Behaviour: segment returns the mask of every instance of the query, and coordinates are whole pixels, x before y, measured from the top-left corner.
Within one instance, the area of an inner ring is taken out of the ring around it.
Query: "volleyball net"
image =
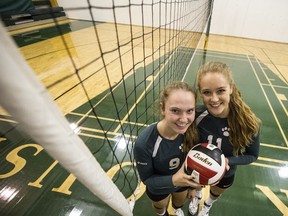
[[[7,97],[1,97],[1,104],[7,112],[3,111],[1,117],[12,115],[13,119],[23,125],[26,132],[35,140],[44,147],[51,156],[58,161],[81,182],[97,196],[120,214],[129,216],[130,210],[123,198],[131,202],[135,201],[139,195],[139,181],[134,164],[133,151],[134,140],[141,131],[148,125],[158,120],[158,116],[155,112],[155,102],[158,98],[159,93],[166,84],[176,80],[183,80],[198,48],[203,49],[208,20],[211,16],[212,0],[187,0],[153,1],[149,0],[95,1],[76,3],[70,1],[58,0],[59,6],[63,7],[69,20],[60,20],[54,17],[53,24],[41,27],[37,26],[28,31],[12,34],[26,62],[22,61],[19,54],[19,63],[1,61],[5,66],[1,70],[1,76],[10,76],[6,70],[19,71],[13,78],[7,78],[5,86]],[[48,125],[44,126],[38,132],[39,123],[42,119],[43,111],[37,119],[37,112],[45,110],[51,118]],[[49,39],[34,41],[41,32],[54,30],[53,36]],[[24,110],[18,105],[20,100],[24,104],[28,102],[39,109]],[[21,97],[17,97],[7,90],[15,88],[21,83]],[[103,178],[106,183],[103,187],[94,179],[107,174],[112,181]],[[27,41],[17,41],[17,36],[25,34]],[[65,143],[63,150],[59,149],[59,142]],[[1,137],[5,137],[5,133],[9,133],[9,131],[1,131]],[[9,50],[3,42],[0,47]],[[6,54],[15,57],[15,51]],[[24,69],[29,75],[22,77]],[[37,78],[43,84],[38,84]],[[20,67],[13,68],[13,64]],[[31,95],[35,95],[32,102]],[[32,77],[36,74],[39,78]],[[56,138],[51,140],[54,134]],[[107,173],[103,174],[100,169]],[[65,118],[60,117],[64,114]]]

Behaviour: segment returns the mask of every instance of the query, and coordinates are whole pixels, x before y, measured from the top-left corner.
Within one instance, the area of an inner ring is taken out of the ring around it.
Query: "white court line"
[[[256,61],[259,66],[261,69],[263,73],[269,84],[269,85],[272,89],[275,95],[277,96],[278,94],[275,89],[273,84],[271,82],[269,78],[263,69],[259,62],[257,58],[256,57]],[[283,103],[279,98],[280,97],[276,97],[281,105],[283,109],[286,114],[286,116],[288,116],[288,112],[285,107]]]
[[[261,84],[260,80],[256,71],[253,65],[250,60],[249,56],[247,54],[247,58],[249,62],[258,81],[258,82],[266,100],[274,118],[282,135],[286,145],[288,146],[287,139],[285,134],[281,126],[273,108],[265,91],[262,85]],[[276,94],[276,92],[267,76],[264,72],[263,69],[262,71],[264,74],[266,78],[270,84],[271,88],[273,89],[275,94]],[[259,62],[258,63],[259,65]]]

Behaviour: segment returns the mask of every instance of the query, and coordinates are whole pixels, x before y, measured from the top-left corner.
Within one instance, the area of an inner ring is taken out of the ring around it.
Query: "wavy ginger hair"
[[[161,92],[159,98],[159,106],[160,104],[159,110],[163,110],[165,106],[165,104],[168,98],[172,91],[181,89],[182,90],[189,92],[193,93],[192,94],[195,98],[195,102],[197,101],[196,96],[197,96],[196,92],[193,87],[192,87],[188,84],[185,82],[179,81],[175,81],[171,83],[166,85],[165,87]],[[196,144],[198,143],[198,132],[196,126],[196,121],[192,121],[194,122],[190,125],[188,130],[186,131],[183,146],[183,151],[186,155],[190,149]],[[161,116],[162,120],[165,116]]]
[[[252,111],[248,105],[242,100],[241,94],[233,80],[232,73],[230,69],[226,64],[219,62],[208,62],[201,67],[198,72],[197,83],[199,91],[201,88],[201,81],[203,77],[208,73],[217,73],[222,74],[228,81],[232,90],[232,94],[230,96],[229,109],[229,113],[227,118],[229,127],[230,127],[229,138],[230,143],[232,143],[233,147],[233,155],[237,156],[241,153],[245,152],[245,148],[249,146],[252,142],[253,137],[259,133],[261,121],[256,116]]]

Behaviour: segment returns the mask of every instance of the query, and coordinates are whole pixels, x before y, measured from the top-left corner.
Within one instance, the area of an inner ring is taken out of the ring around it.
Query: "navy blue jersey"
[[[134,151],[134,155],[136,162],[137,169],[141,180],[146,186],[150,192],[157,195],[166,194],[179,190],[179,187],[174,187],[172,180],[172,175],[176,173],[181,167],[185,159],[185,156],[182,150],[182,144],[185,136],[180,134],[175,140],[170,140],[166,139],[160,135],[157,129],[157,123],[155,123],[146,128],[138,137],[135,143]]]
[[[228,125],[228,121],[227,118],[219,118],[214,116],[210,114],[205,106],[199,106],[196,110],[196,122],[199,133],[200,143],[208,143],[213,144],[219,147],[222,151],[225,156],[229,161],[230,170],[225,174],[226,177],[234,175],[237,165],[246,165],[251,163],[257,160],[259,153],[259,134],[253,138],[252,143],[247,147],[243,153],[239,152],[239,156],[233,156],[233,147],[229,140],[229,133],[230,129]]]

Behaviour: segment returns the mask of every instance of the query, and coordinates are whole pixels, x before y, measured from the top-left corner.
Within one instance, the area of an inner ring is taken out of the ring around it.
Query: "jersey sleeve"
[[[135,143],[134,152],[134,157],[136,161],[136,165],[141,181],[147,186],[149,186],[155,189],[174,188],[174,186],[172,182],[172,175],[158,175],[154,173],[154,171],[152,159],[152,153],[147,146],[143,145],[143,143],[139,143],[144,141],[146,140],[141,140],[137,139]]]
[[[253,138],[253,142],[251,144],[246,150],[243,154],[239,154],[237,157],[233,156],[232,157],[228,157],[229,163],[229,165],[246,165],[251,163],[257,160],[257,159],[259,155],[259,148],[260,144],[259,139],[259,132],[258,135],[257,135]]]

